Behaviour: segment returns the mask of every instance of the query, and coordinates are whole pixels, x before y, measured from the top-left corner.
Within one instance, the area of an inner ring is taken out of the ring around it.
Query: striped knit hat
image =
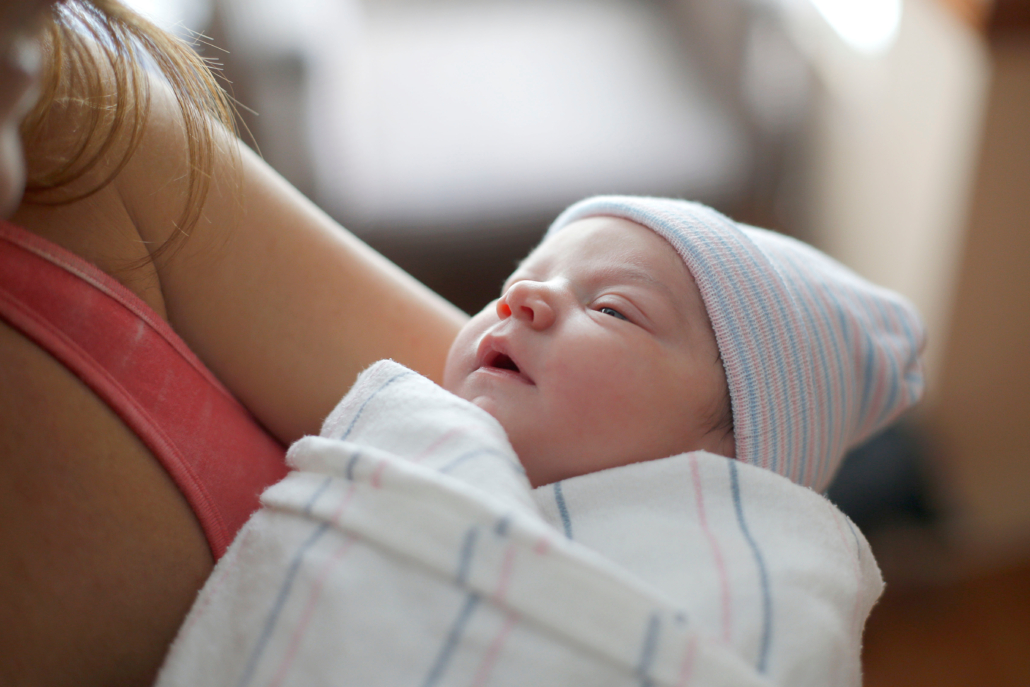
[[[926,333],[914,308],[898,294],[873,285],[810,246],[780,234],[739,224],[705,206],[690,202],[658,198],[608,196],[583,200],[564,211],[548,230],[548,236],[578,220],[594,216],[616,216],[646,226],[665,238],[680,254],[697,283],[710,318],[726,372],[733,415],[737,459],[777,472],[797,483],[821,491],[827,488],[847,449],[871,435],[917,401],[922,394],[923,378],[920,357]]]

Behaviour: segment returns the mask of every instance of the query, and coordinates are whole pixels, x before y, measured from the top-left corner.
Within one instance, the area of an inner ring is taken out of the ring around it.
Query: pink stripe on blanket
[[[463,435],[468,431],[464,428],[456,428],[447,432],[441,436],[429,446],[410,460],[414,463],[419,463],[439,449],[443,445],[452,438]]]
[[[472,682],[472,687],[483,687],[489,679],[491,672],[505,642],[513,627],[518,623],[519,619],[518,615],[513,612],[508,614],[507,618],[501,630],[488,649],[484,658]]]
[[[318,601],[329,575],[336,566],[344,558],[356,539],[351,538],[337,549],[323,567],[312,586],[307,602],[292,636],[286,652],[273,678],[269,683],[269,687],[278,687],[282,684],[291,665],[296,656],[301,641],[306,632],[314,613]]]
[[[721,593],[721,603],[723,631],[722,635],[723,641],[729,643],[732,636],[732,620],[730,584],[725,562],[720,546],[708,523],[704,502],[700,473],[696,456],[692,454],[690,458],[692,477],[700,524],[712,550],[719,576]]]

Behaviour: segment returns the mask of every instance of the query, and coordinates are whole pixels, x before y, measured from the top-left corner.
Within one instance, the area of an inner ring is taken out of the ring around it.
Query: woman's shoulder
[[[25,202],[12,220],[97,264],[152,305],[235,396],[284,444],[317,430],[322,420],[351,385],[358,372],[376,360],[389,357],[438,380],[448,347],[465,316],[352,236],[285,181],[231,133],[212,121],[208,146],[200,150],[207,162],[204,193],[191,199],[189,173],[197,161],[197,149],[189,146],[191,131],[174,92],[154,78],[146,123],[124,166],[116,150],[77,184],[97,183],[116,171],[111,181],[90,196],[60,205]],[[85,115],[69,107],[50,122],[58,134],[71,131]],[[196,205],[188,236],[182,236],[184,209]]]
[[[152,256],[155,238],[143,231],[152,225],[144,223],[174,204],[182,206],[183,180],[168,174],[160,187],[151,178],[165,171],[153,165],[156,159],[166,166],[185,155],[175,154],[183,139],[174,102],[159,87],[146,89],[152,96],[141,98],[114,114],[96,101],[122,96],[110,66],[98,58],[95,80],[60,78],[46,98],[46,108],[26,125],[25,152],[29,181],[23,201],[10,221],[91,262],[133,291],[161,316],[167,318],[161,286]]]

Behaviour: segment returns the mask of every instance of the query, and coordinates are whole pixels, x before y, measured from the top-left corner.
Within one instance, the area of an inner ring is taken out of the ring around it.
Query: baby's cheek
[[[496,403],[494,403],[492,399],[486,396],[479,395],[471,398],[465,398],[474,405],[480,408],[488,413],[496,419],[500,420],[497,416],[497,408]]]
[[[445,363],[443,379],[443,387],[447,390],[460,395],[459,390],[467,377],[475,370],[478,345],[482,336],[498,320],[494,312],[496,300],[474,316],[465,325],[458,333],[449,350]]]
[[[633,364],[626,364],[626,360],[615,356],[609,357],[584,358],[567,373],[568,383],[566,393],[569,402],[579,409],[592,409],[596,412],[616,413],[624,404],[639,401],[643,377]]]
[[[456,394],[460,396],[459,390],[456,383],[456,379],[455,366],[449,353],[446,361],[443,376],[443,388],[448,391]]]
[[[450,392],[461,395],[460,390],[462,383],[472,370],[471,365],[475,358],[470,361],[470,355],[469,349],[471,345],[463,329],[451,346],[446,359],[443,376],[443,387]],[[474,356],[474,351],[470,354]]]

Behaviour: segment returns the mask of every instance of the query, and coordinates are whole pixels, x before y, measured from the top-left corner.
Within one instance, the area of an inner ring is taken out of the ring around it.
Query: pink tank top
[[[286,475],[283,446],[272,438],[190,350],[165,321],[133,293],[92,264],[30,232],[0,220],[0,317],[66,366],[110,406],[154,454],[190,504],[203,529],[215,559],[219,559],[258,504],[259,493]]]

